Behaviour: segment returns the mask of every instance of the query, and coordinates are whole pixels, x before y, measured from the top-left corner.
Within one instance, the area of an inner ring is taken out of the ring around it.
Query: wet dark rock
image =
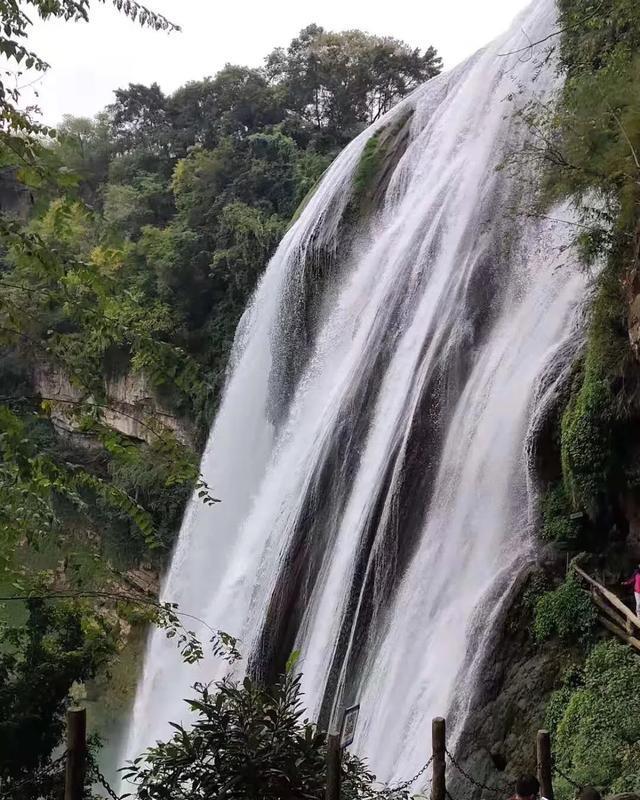
[[[513,596],[512,604],[498,627],[492,647],[480,671],[480,676],[456,751],[456,755],[462,767],[480,783],[504,792],[506,799],[520,773],[536,771],[536,735],[538,730],[545,727],[545,710],[551,693],[559,687],[564,672],[573,657],[572,653],[552,642],[540,647],[535,643],[532,633],[532,612],[525,602],[525,593],[534,569],[528,575],[524,575]],[[474,789],[452,770],[451,791],[453,797],[464,794],[466,798],[497,797],[495,793]]]
[[[16,218],[26,222],[34,202],[34,198],[31,190],[19,181],[17,168],[13,167],[0,168],[0,212]]]

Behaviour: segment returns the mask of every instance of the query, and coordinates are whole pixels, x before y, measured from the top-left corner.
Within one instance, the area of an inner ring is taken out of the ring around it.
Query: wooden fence
[[[640,620],[615,594],[599,583],[580,568],[574,565],[575,572],[589,584],[592,600],[598,610],[598,618],[601,624],[608,630],[640,653]]]
[[[67,741],[64,800],[83,800],[84,794],[84,787],[88,764],[88,751],[86,739],[86,708],[67,711]]]

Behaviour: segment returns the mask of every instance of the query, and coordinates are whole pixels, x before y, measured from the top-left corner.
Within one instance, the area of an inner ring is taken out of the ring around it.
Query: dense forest
[[[357,31],[332,32],[311,24],[287,45],[270,52],[259,69],[232,65],[167,95],[158,85],[118,88],[113,103],[93,119],[65,118],[54,131],[21,106],[19,92],[7,78],[0,82],[0,577],[0,796],[59,797],[61,776],[51,761],[63,737],[65,711],[78,691],[100,700],[92,727],[110,735],[131,694],[147,623],[162,625],[189,661],[199,659],[202,646],[182,623],[178,610],[157,603],[157,586],[192,491],[205,503],[223,501],[199,474],[199,460],[223,387],[236,327],[271,255],[328,166],[350,140],[443,66],[436,51]],[[545,214],[555,201],[569,198],[577,210],[576,243],[584,267],[599,266],[585,347],[533,453],[541,485],[540,534],[546,561],[530,575],[514,605],[522,657],[553,660],[556,683],[540,700],[554,740],[556,765],[576,780],[608,792],[640,792],[640,661],[630,650],[601,632],[588,594],[565,564],[575,557],[617,583],[625,570],[639,512],[639,403],[640,103],[640,24],[635,0],[559,0],[560,25],[549,43],[567,80],[553,107],[526,107],[519,120],[533,131],[531,148],[513,154],[505,168],[518,171],[534,163],[543,178],[534,213]],[[144,797],[212,796],[241,775],[238,797],[323,796],[325,739],[302,719],[301,691],[293,669],[274,686],[225,682],[214,692],[201,686],[195,728],[154,749],[148,765],[130,767]],[[0,0],[0,50],[14,72],[48,67],[29,48],[30,10],[45,19],[87,19],[90,1]],[[345,759],[344,797],[374,797],[373,777],[356,758]],[[114,1],[114,9],[165,35],[177,25],[137,4]],[[219,631],[213,644],[221,658],[237,658],[236,642]],[[375,136],[363,157],[363,171],[375,171]],[[575,787],[561,778],[557,796],[569,800]],[[227,757],[213,769],[202,762],[222,750]],[[278,760],[264,744],[265,730],[278,744]],[[36,772],[41,777],[25,789],[23,781]]]

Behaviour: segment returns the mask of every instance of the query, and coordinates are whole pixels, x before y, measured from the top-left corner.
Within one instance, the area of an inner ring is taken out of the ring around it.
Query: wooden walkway
[[[573,565],[576,573],[590,585],[592,599],[598,610],[598,618],[601,624],[608,630],[633,648],[640,654],[640,620],[615,594],[599,583],[577,566]]]

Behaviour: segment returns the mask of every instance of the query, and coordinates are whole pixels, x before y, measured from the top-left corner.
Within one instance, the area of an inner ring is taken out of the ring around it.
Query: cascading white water
[[[189,507],[162,596],[241,639],[241,648],[257,670],[269,673],[283,663],[292,647],[300,650],[303,685],[310,716],[327,720],[337,707],[357,699],[362,705],[356,747],[383,780],[407,778],[420,766],[428,746],[431,717],[456,707],[460,723],[482,649],[478,632],[490,627],[502,600],[532,550],[526,447],[529,422],[551,394],[566,365],[567,341],[576,340],[576,311],[587,290],[585,276],[561,261],[560,247],[569,237],[566,225],[518,214],[525,183],[496,170],[507,154],[521,148],[528,134],[513,113],[533,98],[549,99],[558,81],[550,54],[499,55],[523,47],[522,28],[534,42],[550,33],[556,20],[553,0],[539,0],[519,18],[510,32],[452,72],[428,83],[348,146],[333,165],[272,260],[238,331],[227,389],[201,465],[205,478],[223,502],[211,509],[194,500]],[[218,677],[223,667],[212,658],[187,667],[160,630],[151,636],[126,751],[127,759],[170,732],[169,721],[185,720],[190,685]],[[346,236],[345,225],[356,170],[368,139],[394,127],[408,129],[378,211]]]

